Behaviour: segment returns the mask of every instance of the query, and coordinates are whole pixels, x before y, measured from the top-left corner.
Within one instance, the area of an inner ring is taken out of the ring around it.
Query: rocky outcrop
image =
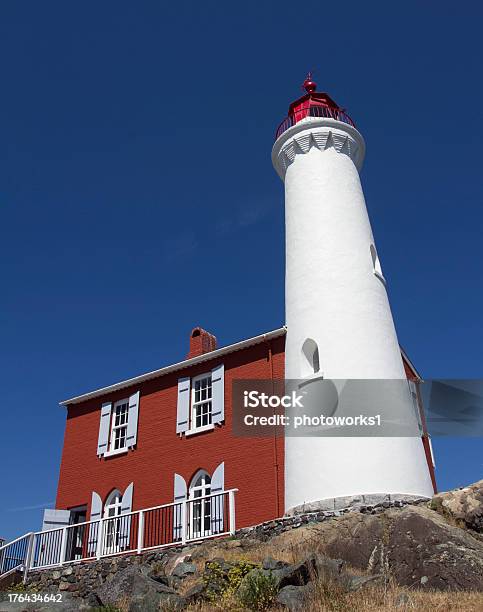
[[[399,584],[408,586],[419,585],[436,589],[449,590],[470,589],[483,590],[483,542],[476,539],[467,531],[448,524],[443,519],[427,508],[409,508],[398,514],[390,513],[389,519],[391,526],[389,533],[387,549],[388,562],[394,576]]]
[[[222,597],[229,593],[249,594],[260,587],[281,606],[291,610],[301,609],[314,594],[314,589],[320,582],[335,585],[342,592],[350,592],[393,579],[400,585],[411,589],[449,591],[462,590],[483,591],[483,539],[481,532],[482,501],[481,496],[482,482],[471,487],[437,496],[429,503],[408,504],[401,501],[360,507],[355,511],[324,511],[280,519],[237,532],[235,539],[213,540],[137,555],[115,557],[31,574],[26,590],[62,594],[65,603],[56,609],[67,611],[117,605],[132,612],[166,609],[182,609],[189,605]],[[41,606],[25,605],[28,610],[49,609]]]
[[[435,495],[430,504],[431,508],[445,517],[453,519],[456,523],[462,525],[479,533],[483,533],[483,480],[481,480],[467,487]]]
[[[457,527],[424,505],[407,507],[399,510],[389,509],[378,515],[369,515],[350,513],[328,522],[310,525],[304,530],[284,532],[272,539],[272,545],[283,554],[297,547],[301,549],[313,548],[332,558],[340,558],[352,566],[371,573],[389,573],[401,585],[448,590],[457,589],[468,589],[483,590],[483,542],[468,530]]]

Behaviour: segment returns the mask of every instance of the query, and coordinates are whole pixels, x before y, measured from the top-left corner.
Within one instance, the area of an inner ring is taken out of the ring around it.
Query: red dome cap
[[[307,75],[306,79],[304,81],[302,86],[306,91],[308,94],[315,92],[317,85],[312,79],[312,74],[310,71]]]

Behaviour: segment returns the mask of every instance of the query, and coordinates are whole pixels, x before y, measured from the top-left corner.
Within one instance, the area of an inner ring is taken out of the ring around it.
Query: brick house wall
[[[204,362],[109,394],[67,407],[67,417],[56,505],[56,509],[68,509],[86,505],[89,518],[92,492],[97,491],[104,503],[113,489],[124,491],[130,483],[134,483],[132,511],[172,502],[174,493],[174,473],[181,474],[188,485],[198,469],[204,469],[211,475],[220,463],[224,461],[225,489],[238,488],[236,496],[236,527],[248,526],[283,515],[284,481],[284,438],[245,438],[232,436],[231,384],[233,379],[284,379],[284,337],[279,337]],[[225,423],[214,430],[187,437],[176,435],[178,377],[193,377],[207,372],[222,362],[225,366]],[[100,409],[103,402],[120,400],[139,390],[140,394],[137,446],[125,454],[100,459],[96,454],[100,417]]]

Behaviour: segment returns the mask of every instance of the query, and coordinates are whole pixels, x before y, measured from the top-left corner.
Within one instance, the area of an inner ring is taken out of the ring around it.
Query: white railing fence
[[[61,566],[67,563],[98,559],[109,556],[130,553],[140,553],[144,551],[235,533],[235,495],[237,488],[219,493],[141,510],[109,518],[85,522],[51,530],[29,533],[0,547],[0,578],[15,571],[23,571],[25,580],[29,571]]]

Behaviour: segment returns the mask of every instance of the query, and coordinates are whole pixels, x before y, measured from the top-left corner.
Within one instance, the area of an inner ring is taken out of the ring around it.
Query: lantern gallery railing
[[[235,494],[237,488],[219,493],[132,512],[121,515],[44,531],[29,533],[0,547],[0,578],[15,571],[23,571],[25,579],[29,571],[61,566],[67,563],[99,559],[104,557],[129,553],[140,553],[144,551],[235,533]]]
[[[336,108],[323,104],[318,104],[316,105],[312,105],[306,108],[299,108],[284,119],[276,130],[275,140],[288,129],[303,119],[310,117],[321,117],[334,119],[348,124],[355,127],[354,123],[348,114],[342,109]]]

